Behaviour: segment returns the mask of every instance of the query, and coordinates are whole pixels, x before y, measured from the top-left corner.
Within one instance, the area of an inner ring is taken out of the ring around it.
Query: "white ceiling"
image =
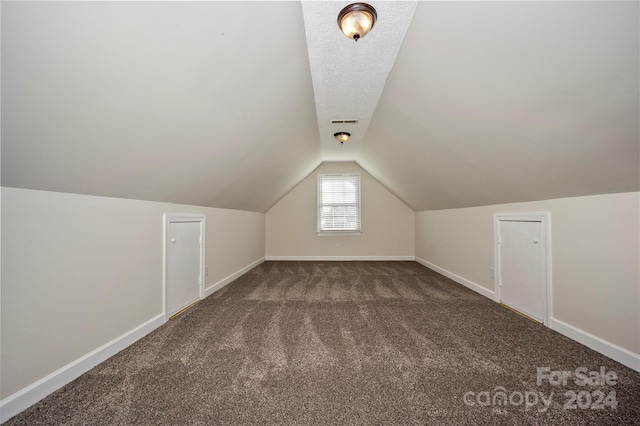
[[[265,211],[322,162],[311,79],[300,4],[295,2],[64,2],[20,3],[2,2],[2,185],[9,186],[259,211]]]
[[[374,115],[358,162],[416,211],[546,199],[614,192],[636,191],[640,188],[639,2],[426,2],[420,3]]]
[[[266,211],[324,160],[356,161],[416,211],[615,192],[640,190],[639,2],[418,2],[372,2],[380,17],[371,33],[357,43],[343,37],[336,24],[337,12],[349,2],[262,2],[2,2],[2,185],[7,186],[261,211]],[[347,130],[354,136],[342,147],[333,138],[333,132]],[[329,119],[360,119],[357,127],[335,127]]]
[[[368,35],[357,42],[347,38],[338,28],[337,17],[342,8],[347,4],[343,1],[306,1],[302,3],[311,71],[313,84],[321,147],[324,161],[353,161],[357,159],[372,116],[384,87],[388,75],[393,65],[417,5],[416,1],[399,2],[379,1],[370,2],[380,16],[385,18],[379,20]],[[347,144],[341,144],[332,135],[342,131],[350,132],[351,136]],[[358,124],[330,124],[333,119],[358,119]]]

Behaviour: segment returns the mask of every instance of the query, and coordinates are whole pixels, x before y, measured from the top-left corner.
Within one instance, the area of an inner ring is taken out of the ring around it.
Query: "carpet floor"
[[[640,374],[495,303],[414,262],[265,262],[171,321],[7,422],[11,425],[145,424],[150,425],[260,424],[374,424],[493,425],[499,424],[618,425],[640,424]]]

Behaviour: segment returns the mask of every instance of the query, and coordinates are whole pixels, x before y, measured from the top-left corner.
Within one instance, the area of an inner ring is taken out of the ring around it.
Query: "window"
[[[361,233],[360,194],[360,174],[317,174],[317,195],[318,199],[317,230],[319,234],[328,233]]]

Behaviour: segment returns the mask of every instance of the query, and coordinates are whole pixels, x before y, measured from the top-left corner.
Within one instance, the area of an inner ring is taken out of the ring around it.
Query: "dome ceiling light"
[[[367,35],[369,31],[373,28],[377,18],[377,12],[373,7],[365,3],[354,3],[347,6],[340,11],[337,21],[338,25],[343,33],[349,38],[353,39],[357,42],[361,38]]]
[[[348,140],[351,135],[347,132],[339,132],[334,134],[334,137],[342,144]]]

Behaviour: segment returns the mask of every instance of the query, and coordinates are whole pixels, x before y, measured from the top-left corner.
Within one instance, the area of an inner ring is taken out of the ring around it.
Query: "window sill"
[[[321,231],[316,233],[319,236],[359,236],[363,233],[360,231]]]

